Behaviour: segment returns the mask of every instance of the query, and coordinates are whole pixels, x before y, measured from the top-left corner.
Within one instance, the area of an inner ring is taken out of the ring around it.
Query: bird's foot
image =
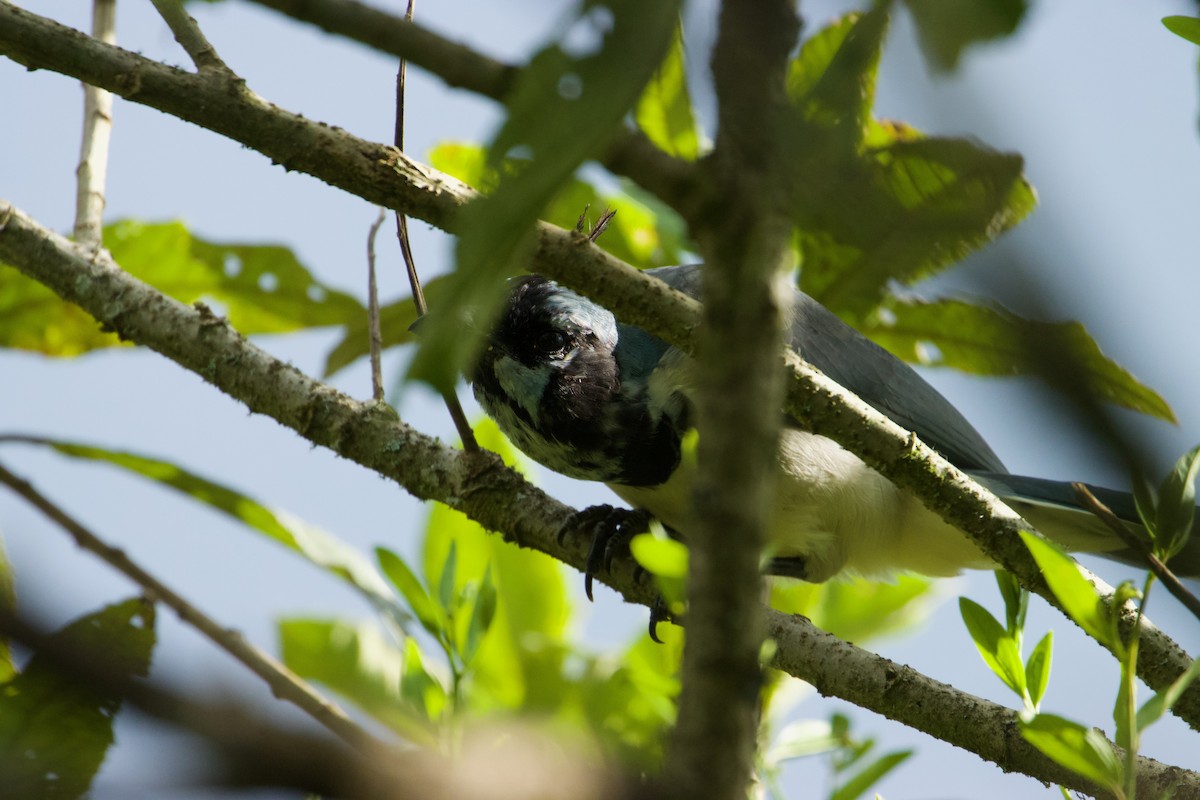
[[[590,506],[573,515],[559,531],[558,540],[561,545],[568,534],[583,533],[591,536],[591,544],[585,566],[585,591],[589,600],[593,600],[593,579],[595,575],[609,571],[616,556],[623,550],[627,551],[629,543],[633,536],[648,530],[650,515],[644,511],[619,508],[608,505]]]

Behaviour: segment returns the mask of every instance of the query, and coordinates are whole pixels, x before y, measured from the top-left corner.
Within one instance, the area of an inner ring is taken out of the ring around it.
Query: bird
[[[621,323],[607,308],[543,276],[529,273],[510,280],[502,308],[467,376],[478,403],[519,450],[543,466],[574,479],[603,482],[636,512],[650,515],[686,543],[696,461],[682,457],[682,443],[695,418],[694,360],[640,327]],[[883,579],[905,571],[933,577],[954,576],[964,569],[998,567],[966,536],[833,440],[802,429],[794,420],[786,418],[779,441],[777,490],[768,530],[770,573],[820,583],[844,574]],[[826,375],[926,443],[989,490],[1048,537],[1068,549],[1144,566],[1144,559],[1079,504],[1070,482],[1011,475],[995,452],[958,409],[908,365],[854,329],[812,297],[791,288],[789,345]],[[648,269],[646,273],[700,300],[702,265]],[[1088,487],[1123,520],[1140,527],[1131,494],[1099,487]],[[1170,563],[1181,575],[1200,576],[1200,541],[1196,538]],[[589,583],[598,563],[594,546],[587,573]]]

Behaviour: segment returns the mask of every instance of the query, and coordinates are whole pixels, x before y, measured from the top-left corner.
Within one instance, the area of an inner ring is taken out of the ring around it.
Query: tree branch
[[[222,73],[227,77],[235,77],[234,74],[218,55],[214,47],[206,38],[196,22],[187,12],[182,0],[152,0],[155,7],[172,32],[173,36],[188,55],[198,70],[213,70]]]
[[[30,484],[0,465],[0,481],[66,531],[82,549],[92,553],[144,589],[150,600],[163,603],[174,611],[182,621],[192,626],[264,680],[275,696],[291,702],[356,749],[372,754],[382,752],[387,746],[348,717],[343,710],[273,657],[252,645],[238,632],[220,625],[140,566],[118,549],[109,545],[39,492]]]
[[[74,236],[76,240],[96,249],[102,247],[102,219],[105,206],[105,189],[109,146],[111,141],[113,100],[111,93],[84,82],[84,115],[80,159],[76,172],[77,178],[76,209]],[[93,37],[110,45],[115,42],[115,23],[116,19],[115,0],[93,0]]]
[[[125,273],[103,252],[96,258],[64,238],[40,226],[6,202],[0,200],[0,259],[82,308],[107,327],[193,371],[256,413],[266,414],[310,441],[391,479],[418,498],[440,501],[522,546],[534,548],[582,571],[590,544],[584,537],[569,537],[560,544],[557,533],[574,511],[527,482],[486,450],[474,455],[457,451],[408,427],[386,408],[358,402],[314,380],[248,342],[204,306],[186,307]],[[1057,774],[1043,773],[1044,764],[997,753],[989,742],[1004,741],[1016,724],[1015,713],[959,702],[947,707],[939,697],[921,698],[921,682],[906,683],[912,702],[893,708],[891,691],[873,697],[878,680],[897,670],[894,664],[795,621],[769,611],[770,631],[778,646],[774,663],[791,674],[812,683],[819,691],[907,720],[923,712],[929,716],[919,727],[937,737],[1040,780],[1058,780]],[[600,578],[631,602],[649,605],[657,598],[652,587],[636,579],[634,564],[621,561]],[[864,685],[845,665],[851,655],[860,662],[877,683]],[[1200,787],[1200,777],[1184,772],[1180,785]],[[1082,780],[1063,779],[1062,785],[1087,790]],[[948,686],[942,698],[970,697]]]
[[[302,171],[372,202],[405,212],[451,232],[458,208],[475,195],[471,188],[394,150],[276,108],[237,84],[211,76],[191,75],[101,42],[0,0],[0,52],[30,68],[51,68],[227,136],[261,152],[287,168]],[[1025,586],[1059,607],[1016,532],[1030,527],[1009,508],[910,434],[801,360],[794,352],[781,357],[788,374],[784,408],[805,428],[835,440],[968,535],[990,557],[1016,575]],[[531,268],[599,301],[629,324],[635,324],[690,353],[694,351],[699,304],[586,243],[586,237],[540,223]],[[1138,675],[1155,691],[1163,690],[1188,668],[1190,656],[1159,629],[1147,624],[1142,631]],[[1171,710],[1200,731],[1200,685],[1194,684]],[[1137,621],[1136,616],[1121,608],[1120,617],[1124,636]],[[1112,588],[1093,577],[1093,581],[1112,605]]]

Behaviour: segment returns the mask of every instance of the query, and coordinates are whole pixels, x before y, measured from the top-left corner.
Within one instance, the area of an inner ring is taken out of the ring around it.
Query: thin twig
[[[372,384],[372,396],[375,401],[385,401],[385,393],[383,384],[381,360],[382,340],[379,299],[378,294],[375,246],[376,237],[386,218],[386,210],[381,207],[378,216],[370,227],[367,243],[368,273],[368,312],[370,359]]]
[[[1200,599],[1187,589],[1169,567],[1158,558],[1139,537],[1134,534],[1117,515],[1093,494],[1084,483],[1074,482],[1072,486],[1078,499],[1099,519],[1107,525],[1125,544],[1143,557],[1149,568],[1164,585],[1196,618],[1200,620]]]
[[[246,641],[240,633],[223,627],[134,562],[119,549],[109,545],[61,509],[27,482],[0,465],[0,481],[65,530],[81,548],[92,553],[140,586],[150,599],[164,604],[174,610],[181,620],[194,627],[264,680],[277,697],[290,701],[349,744],[365,752],[377,752],[388,746],[351,720],[343,710],[274,658]]]
[[[233,73],[218,55],[214,47],[203,34],[195,20],[187,12],[181,0],[152,0],[155,7],[173,33],[175,39],[187,53],[198,70],[217,70],[233,76]]]
[[[397,235],[418,317],[423,317],[428,309],[411,247],[406,215],[396,210],[395,215]],[[454,391],[449,389],[443,393],[444,402],[459,435],[465,451],[474,452],[480,450],[472,428]],[[407,60],[402,57],[399,62],[396,83],[394,142],[397,149],[403,152],[404,145],[406,96],[406,74]],[[415,0],[408,0],[405,16],[405,23],[412,23],[415,8]]]
[[[110,92],[84,82],[84,121],[79,164],[76,171],[77,179],[76,207],[74,234],[75,240],[92,249],[102,248],[102,218],[106,203],[105,190],[108,156],[112,130],[113,97]],[[93,0],[92,37],[108,44],[115,44],[116,0]]]

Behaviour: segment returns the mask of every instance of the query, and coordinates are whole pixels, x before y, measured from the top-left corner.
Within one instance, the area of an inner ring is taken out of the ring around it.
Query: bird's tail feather
[[[979,472],[971,475],[1042,532],[1072,552],[1088,552],[1135,566],[1146,567],[1145,559],[1138,551],[1130,548],[1102,522],[1080,504],[1071,485],[1065,482],[1011,475]],[[1088,485],[1092,493],[1140,536],[1145,537],[1145,531],[1139,520],[1132,494]],[[1197,519],[1192,537],[1183,550],[1170,560],[1168,566],[1180,577],[1200,578],[1200,509],[1197,509]]]

